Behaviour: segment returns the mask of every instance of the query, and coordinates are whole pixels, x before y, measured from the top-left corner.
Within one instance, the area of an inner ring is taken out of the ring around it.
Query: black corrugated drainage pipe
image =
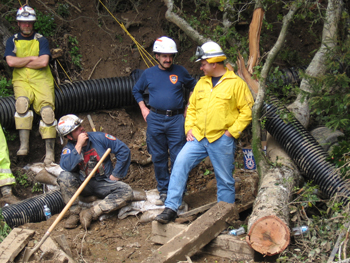
[[[265,125],[266,129],[280,144],[298,166],[310,180],[319,185],[321,190],[326,194],[331,197],[338,193],[341,197],[341,199],[346,205],[350,196],[350,183],[342,178],[334,165],[326,160],[327,155],[322,148],[317,142],[301,124],[285,107],[280,105],[278,99],[271,99],[268,104],[265,103],[263,107],[262,114],[265,118]],[[281,117],[282,115],[286,120],[285,122]]]
[[[11,228],[22,225],[26,223],[35,222],[40,222],[46,219],[43,210],[45,204],[49,207],[52,215],[60,213],[65,206],[60,190],[56,190],[48,193],[32,197],[15,204],[10,205],[2,208],[2,214],[6,222]]]
[[[65,84],[60,85],[59,88],[55,88],[55,108],[56,119],[66,114],[85,112],[103,109],[119,108],[120,107],[130,106],[136,103],[132,94],[132,89],[138,79],[142,75],[143,70],[136,69],[129,77],[121,77],[96,79]],[[0,120],[2,127],[9,129],[14,128],[15,100],[13,96],[0,98]],[[289,69],[281,69],[282,73],[281,78],[284,84],[299,82],[299,68],[291,68]],[[34,123],[39,119],[38,115],[34,114]],[[268,82],[277,81],[273,78],[268,80]],[[194,78],[199,79],[199,75],[193,75]],[[147,100],[147,94],[144,99]]]
[[[131,77],[114,77],[116,78],[93,79],[94,80],[80,81],[61,85],[55,89],[55,108],[56,119],[66,114],[85,112],[104,109],[118,108],[137,104],[132,94],[132,89],[136,82],[135,78]],[[14,96],[0,98],[0,120],[2,127],[10,129],[14,127],[15,101]],[[39,118],[35,113],[35,119]]]

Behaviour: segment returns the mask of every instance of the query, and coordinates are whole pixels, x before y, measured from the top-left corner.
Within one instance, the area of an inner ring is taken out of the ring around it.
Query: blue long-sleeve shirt
[[[61,156],[60,165],[63,170],[70,172],[79,172],[81,180],[88,176],[93,167],[89,167],[88,163],[91,158],[96,160],[95,163],[97,163],[108,148],[111,148],[111,152],[115,155],[117,162],[114,169],[109,155],[102,164],[103,168],[99,168],[95,174],[96,180],[100,181],[108,178],[111,174],[115,177],[122,178],[126,176],[130,163],[131,157],[130,150],[124,143],[113,136],[106,133],[98,132],[88,132],[89,139],[86,146],[82,148],[81,154],[78,154],[75,148],[75,143],[68,141],[67,145],[63,148]]]
[[[167,70],[163,70],[156,66],[146,69],[141,76],[133,88],[133,94],[137,102],[138,103],[143,100],[143,94],[147,87],[149,91],[149,104],[150,106],[159,110],[172,110],[183,109],[184,98],[183,97],[183,86],[192,91],[197,81],[193,78],[191,76],[185,68],[179,65],[172,65],[171,69]]]

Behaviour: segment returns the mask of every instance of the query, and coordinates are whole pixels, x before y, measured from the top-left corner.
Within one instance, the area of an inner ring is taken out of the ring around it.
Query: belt
[[[183,114],[184,112],[184,110],[183,109],[173,110],[158,110],[152,107],[151,106],[151,111],[155,112],[156,113],[168,116],[172,116],[180,114]]]

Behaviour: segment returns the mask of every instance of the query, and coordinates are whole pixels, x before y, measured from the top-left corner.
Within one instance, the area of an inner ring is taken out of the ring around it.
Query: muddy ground
[[[149,241],[151,234],[151,223],[139,223],[139,215],[119,220],[117,216],[101,221],[95,221],[89,230],[85,231],[80,225],[77,229],[68,230],[63,228],[64,220],[57,225],[51,236],[65,235],[74,257],[79,262],[140,262],[160,246]],[[119,109],[89,112],[97,129],[114,135],[126,143],[132,151],[132,162],[125,182],[130,184],[132,188],[138,188],[149,190],[156,188],[156,183],[152,164],[140,165],[149,158],[146,147],[145,140],[146,125],[137,107],[133,107],[125,109]],[[199,165],[192,171],[188,184],[188,191],[185,198],[190,210],[216,200],[216,190],[213,169],[210,161],[206,160]],[[32,180],[35,174],[20,168],[27,164],[41,161],[44,153],[41,140],[35,129],[31,135],[30,148],[34,153],[24,158],[18,158],[14,155],[19,145],[17,141],[9,143],[11,158],[16,173],[25,174]],[[34,240],[39,241],[58,215],[54,215],[50,220],[38,223],[31,223],[20,226],[36,230]],[[238,193],[240,196],[252,190],[246,188],[244,182],[246,177],[253,176],[251,172],[238,168],[235,173]],[[229,260],[202,254],[192,257],[193,262],[230,262]],[[15,190],[16,195],[23,199],[33,195],[31,186],[24,188],[18,184]],[[76,114],[84,120],[83,124],[87,131],[92,131],[86,116],[88,113]],[[62,147],[57,137],[56,142],[56,160],[58,161]],[[239,167],[243,165],[241,145],[237,152],[237,160]],[[237,221],[235,227],[245,224],[246,214],[242,214],[241,221]],[[20,263],[21,254],[15,259]]]

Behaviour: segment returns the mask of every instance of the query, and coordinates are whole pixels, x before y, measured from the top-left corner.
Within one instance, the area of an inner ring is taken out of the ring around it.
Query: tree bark
[[[316,78],[325,74],[326,70],[326,53],[334,48],[337,44],[337,39],[338,25],[341,15],[341,11],[343,6],[343,0],[330,0],[327,7],[326,16],[323,29],[321,46],[310,64],[306,70],[306,74],[311,77]],[[310,115],[308,102],[308,98],[303,94],[310,94],[311,92],[310,86],[307,78],[303,78],[301,82],[300,89],[303,93],[299,93],[294,103],[288,106],[289,110],[294,113],[295,117],[299,120],[306,129],[309,123]]]
[[[259,8],[254,10],[252,22],[251,21],[249,32],[249,49],[250,53],[248,61],[248,72],[252,75],[254,72],[253,67],[256,66],[257,62],[260,57],[259,42],[260,44],[260,36],[263,18],[264,16],[264,12],[263,8]]]

